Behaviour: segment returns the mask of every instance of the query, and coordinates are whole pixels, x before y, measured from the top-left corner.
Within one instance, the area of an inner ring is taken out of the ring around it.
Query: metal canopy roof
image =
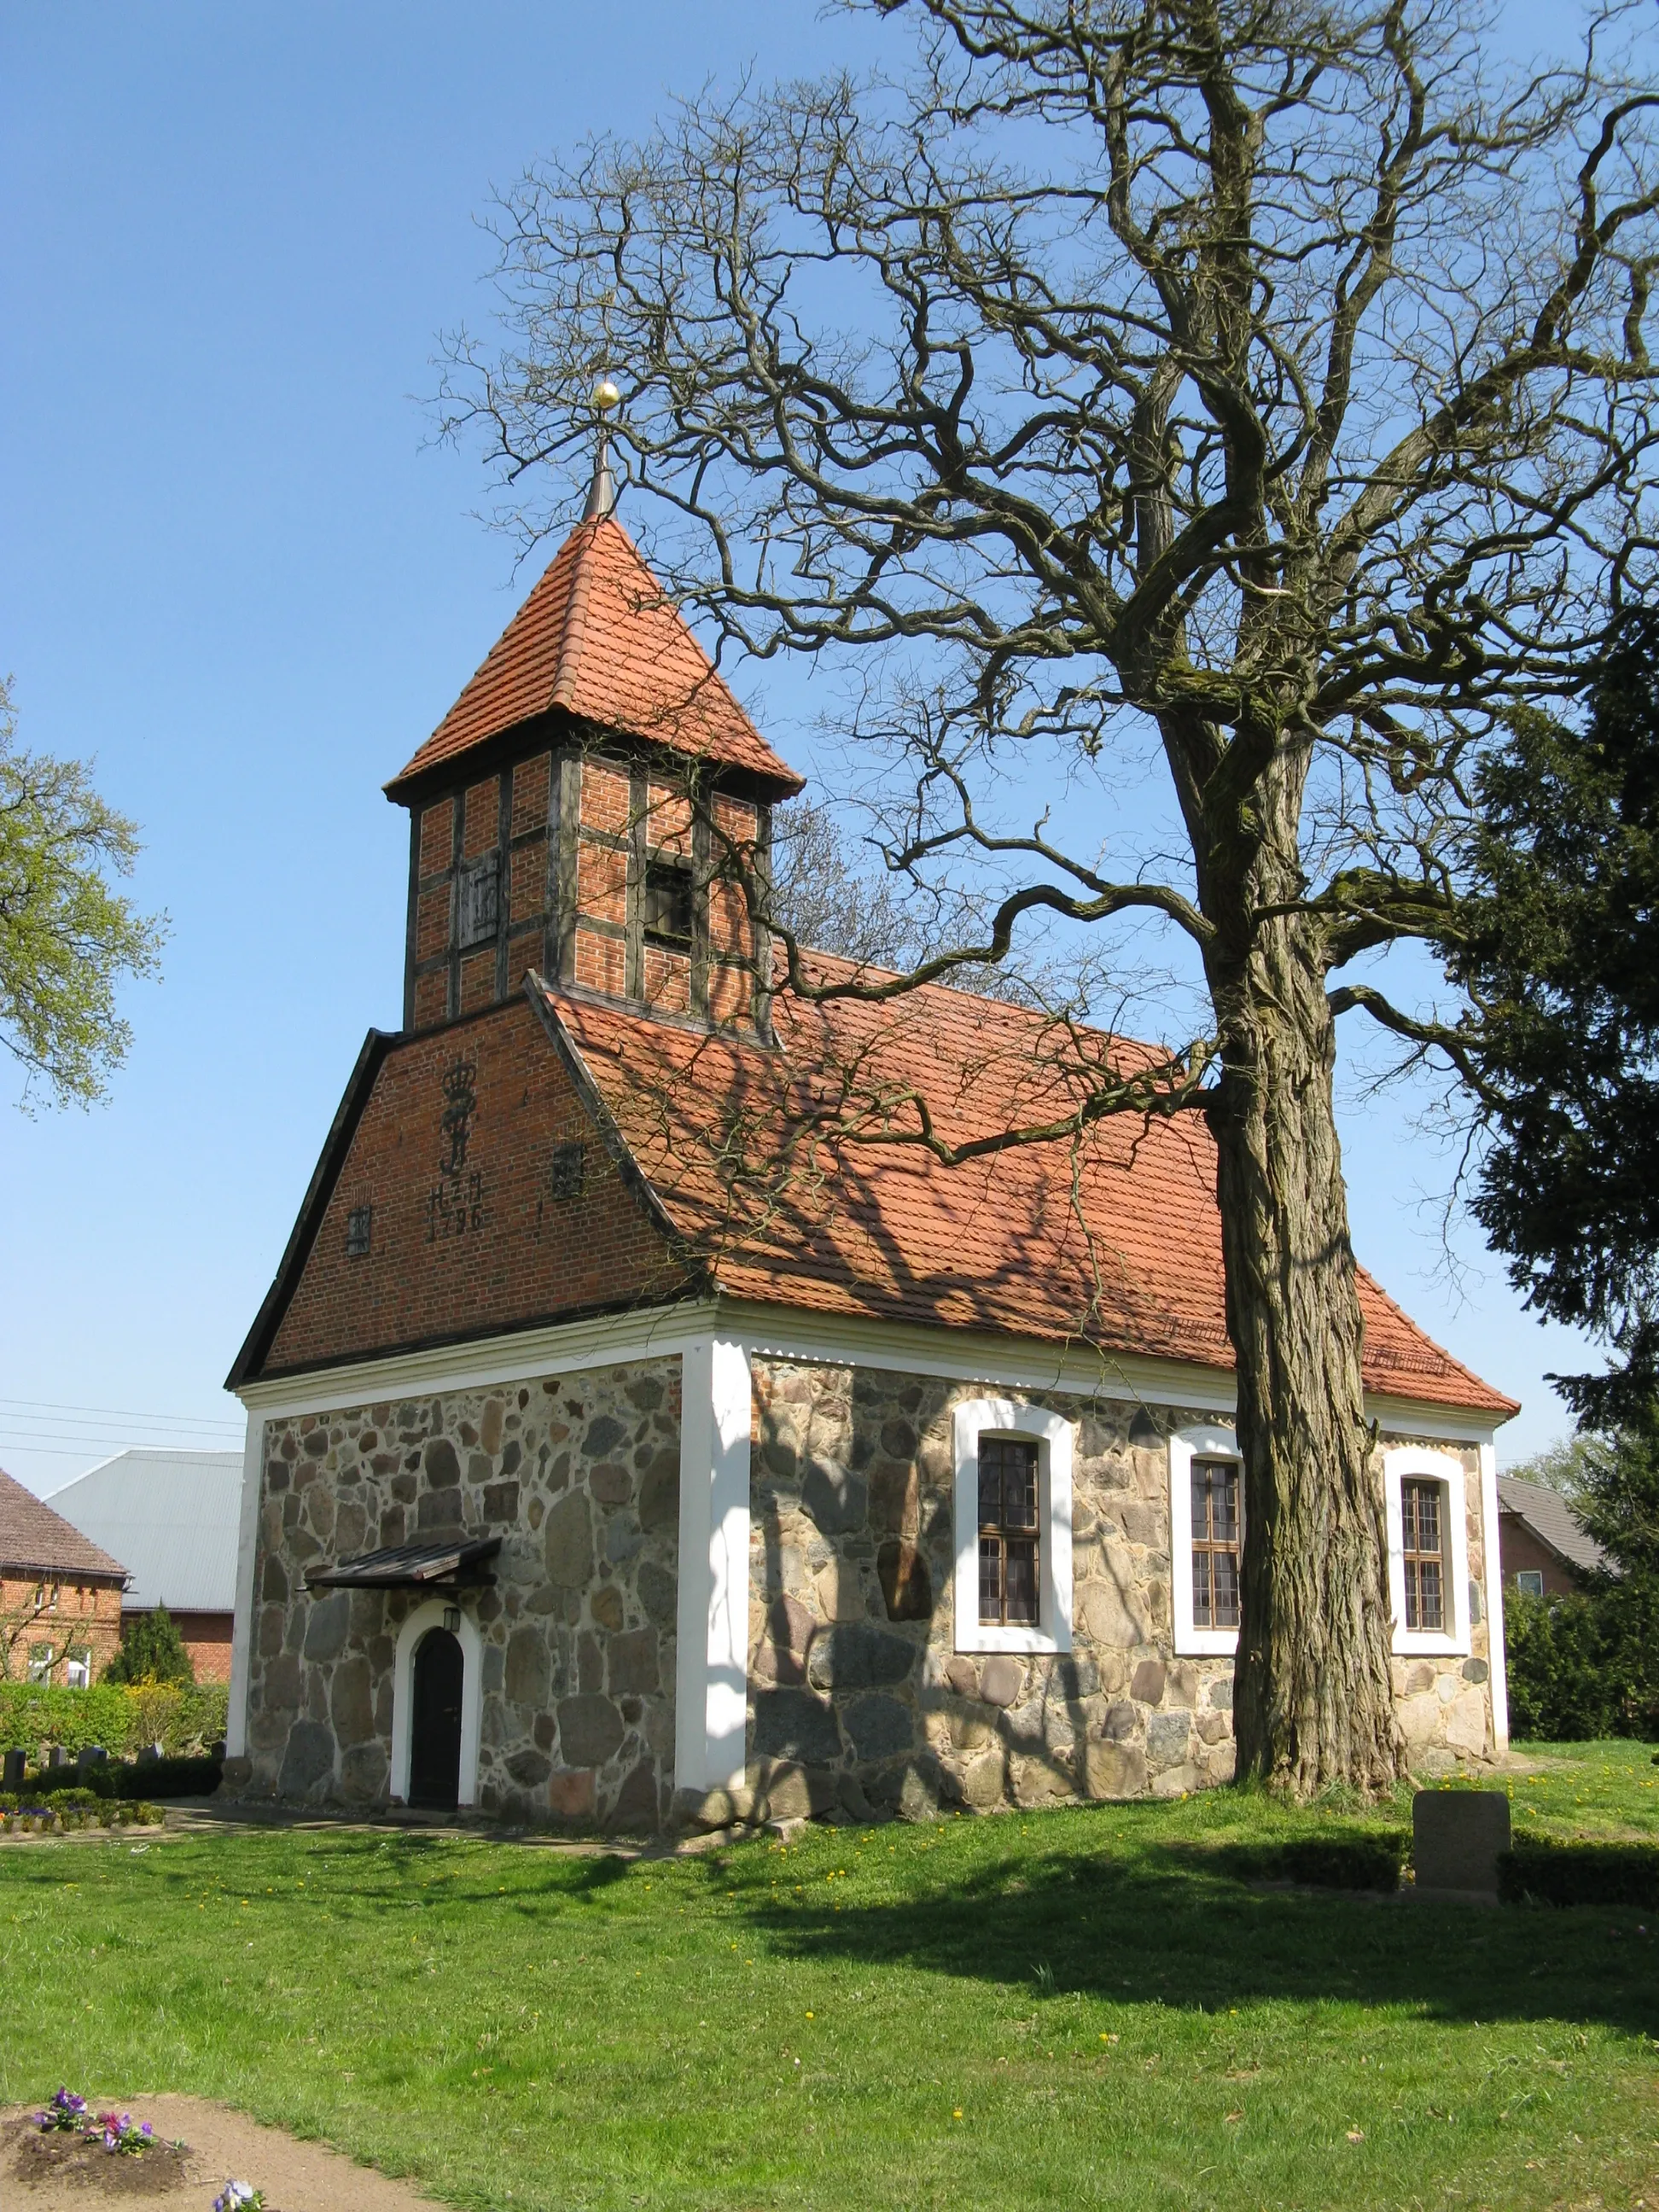
[[[428,1589],[494,1582],[494,1577],[477,1571],[501,1548],[500,1536],[483,1539],[455,1539],[437,1542],[384,1548],[306,1573],[307,1589]]]

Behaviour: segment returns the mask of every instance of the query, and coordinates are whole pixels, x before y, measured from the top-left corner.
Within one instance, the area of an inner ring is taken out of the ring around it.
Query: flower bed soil
[[[88,2099],[94,2112],[116,2109],[152,2124],[158,2142],[138,2154],[110,2154],[100,2143],[63,2132],[43,2133],[34,2121],[40,2105],[0,2112],[0,2203],[9,2212],[78,2212],[96,2206],[167,2207],[167,2212],[207,2212],[227,2179],[234,2178],[262,2191],[268,2212],[431,2212],[432,2203],[407,2183],[380,2174],[321,2144],[303,2142],[220,2105],[184,2095],[160,2094],[149,2097]]]

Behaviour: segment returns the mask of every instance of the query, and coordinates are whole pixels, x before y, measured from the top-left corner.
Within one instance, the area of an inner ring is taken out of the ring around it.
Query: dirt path
[[[260,2188],[269,2212],[429,2212],[433,2203],[406,2182],[388,2178],[333,2149],[268,2128],[225,2106],[185,2094],[89,2100],[96,2112],[113,2107],[149,2123],[165,2143],[181,2137],[188,2148],[183,2159],[111,2155],[96,2144],[82,2148],[65,2137],[43,2138],[32,2124],[34,2106],[0,2112],[0,2201],[9,2212],[207,2212],[228,2178]]]

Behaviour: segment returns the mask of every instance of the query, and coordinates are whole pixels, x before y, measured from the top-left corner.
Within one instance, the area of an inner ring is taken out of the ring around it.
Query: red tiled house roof
[[[128,1571],[109,1554],[3,1470],[0,1470],[0,1575],[60,1577],[86,1583],[125,1583]]]
[[[542,1005],[681,1237],[706,1260],[714,1286],[735,1297],[818,1311],[1010,1333],[1231,1369],[1212,1141],[1200,1113],[1105,1118],[1079,1139],[1011,1149],[952,1167],[919,1148],[811,1139],[811,1115],[842,1098],[921,1094],[941,1136],[956,1144],[1050,1115],[1073,1081],[1047,1063],[1043,1018],[1008,1005],[931,986],[881,1005],[842,999],[817,1006],[781,995],[775,1005],[778,1051],[724,1033],[708,1036],[543,988]],[[1369,1390],[1505,1417],[1516,1407],[1433,1343],[1362,1269],[1364,1381]],[[1091,1047],[1119,1066],[1144,1050],[1094,1032]],[[820,975],[847,974],[848,963],[814,955]]]
[[[620,524],[609,514],[580,525],[568,538],[441,722],[386,790],[396,799],[413,781],[516,726],[557,708],[584,720],[661,744],[682,755],[750,772],[780,795],[799,792],[804,781],[765,744]]]

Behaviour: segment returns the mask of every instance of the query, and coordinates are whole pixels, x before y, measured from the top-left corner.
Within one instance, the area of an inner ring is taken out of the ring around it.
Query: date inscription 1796
[[[461,1058],[450,1066],[441,1079],[443,1103],[440,1119],[439,1181],[428,1193],[427,1242],[431,1244],[479,1231],[488,1219],[483,1170],[467,1165],[477,1106],[477,1064]]]

